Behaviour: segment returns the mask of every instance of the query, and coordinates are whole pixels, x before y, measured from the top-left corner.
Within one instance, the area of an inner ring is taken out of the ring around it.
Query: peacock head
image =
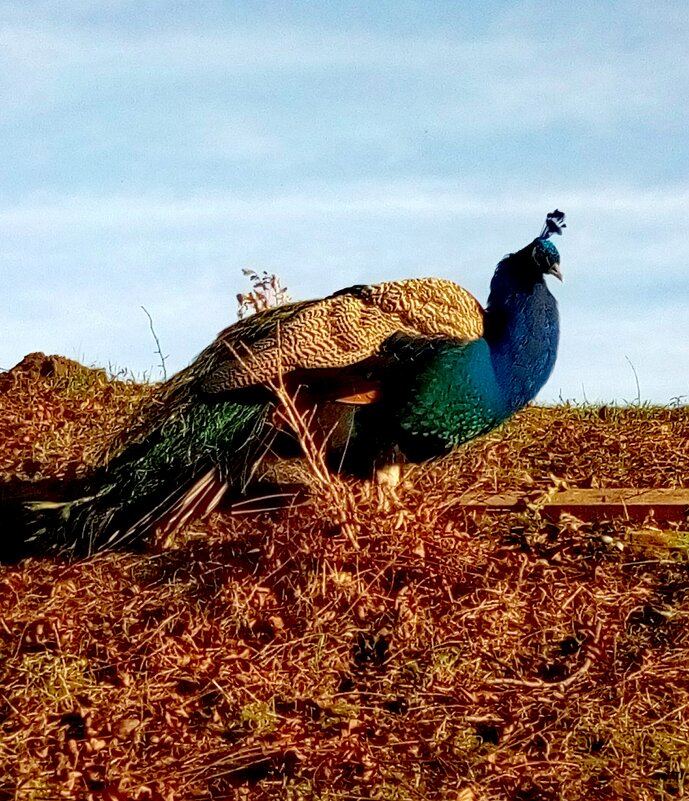
[[[552,275],[562,282],[562,275],[559,269],[560,261],[559,252],[553,243],[548,239],[543,239],[539,237],[532,244],[531,258],[539,273],[545,275]]]
[[[536,286],[544,285],[544,275],[552,275],[562,281],[562,276],[559,269],[560,257],[557,249],[550,239],[553,234],[561,234],[564,227],[564,214],[557,209],[547,215],[545,226],[539,236],[520,250],[503,258],[497,266],[492,280],[488,303],[494,305],[499,302],[499,298],[509,296],[515,288],[519,291],[525,290],[531,292]]]
[[[557,209],[548,214],[541,234],[533,243],[531,256],[534,263],[542,274],[552,275],[562,281],[562,275],[559,270],[560,258],[558,250],[550,239],[554,234],[561,235],[563,230],[566,226],[564,213]]]

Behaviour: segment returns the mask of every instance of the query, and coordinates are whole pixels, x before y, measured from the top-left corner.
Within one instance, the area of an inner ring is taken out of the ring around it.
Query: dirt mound
[[[27,355],[16,365],[9,370],[0,374],[0,392],[6,391],[19,380],[33,380],[39,377],[46,378],[69,378],[76,375],[85,374],[92,376],[101,376],[103,380],[107,380],[106,372],[101,368],[93,368],[87,367],[74,360],[58,355],[47,355],[42,352],[34,352]]]
[[[8,482],[61,477],[82,472],[97,459],[102,448],[126,422],[141,398],[149,392],[151,386],[110,378],[104,369],[87,367],[67,357],[36,352],[27,355],[16,366],[0,375],[0,481]]]

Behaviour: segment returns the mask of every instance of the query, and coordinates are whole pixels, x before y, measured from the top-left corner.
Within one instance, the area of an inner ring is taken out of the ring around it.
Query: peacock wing
[[[203,391],[214,394],[262,384],[269,386],[295,371],[300,373],[300,383],[310,383],[301,375],[305,372],[347,368],[375,357],[386,340],[399,333],[414,337],[444,336],[470,341],[483,334],[483,309],[471,294],[451,281],[428,278],[349,287],[319,301],[306,301],[261,312],[226,329],[212,345],[212,357],[202,360],[205,368],[200,384]],[[371,402],[366,398],[375,396],[374,388],[362,382],[360,373],[344,377],[351,402]]]
[[[433,278],[415,278],[394,282],[386,282],[361,289],[362,295],[372,304],[389,314],[398,316],[406,328],[421,336],[440,336],[469,341],[480,338],[484,331],[484,310],[476,298],[464,288],[449,280]]]

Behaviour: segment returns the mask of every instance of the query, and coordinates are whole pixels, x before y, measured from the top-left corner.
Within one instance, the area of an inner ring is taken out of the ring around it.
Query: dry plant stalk
[[[242,273],[250,279],[253,288],[249,292],[237,294],[238,310],[238,316],[240,320],[251,314],[288,303],[291,299],[287,289],[283,286],[277,276],[264,271],[260,274],[250,269],[243,269]]]
[[[328,470],[326,458],[327,446],[332,431],[326,433],[320,442],[314,434],[313,424],[316,411],[315,407],[303,410],[299,408],[296,395],[289,394],[281,373],[275,382],[270,382],[270,387],[278,399],[280,404],[276,414],[285,421],[294,433],[299,443],[310,472],[316,480],[321,502],[327,499],[335,513],[337,523],[353,545],[357,548],[355,516],[356,503],[350,488],[341,478]]]
[[[333,430],[316,435],[314,423],[316,412],[315,405],[300,407],[298,400],[299,388],[293,394],[285,383],[283,371],[279,371],[274,380],[266,382],[265,386],[273,392],[279,403],[275,412],[276,419],[286,424],[298,441],[306,463],[318,489],[321,501],[327,500],[335,511],[338,526],[356,547],[354,519],[356,504],[351,490],[340,477],[330,472],[326,462],[327,446]],[[240,354],[231,344],[225,343],[234,358],[251,374],[253,354],[250,347],[242,343],[244,353]],[[276,327],[277,350],[281,354],[280,324]]]

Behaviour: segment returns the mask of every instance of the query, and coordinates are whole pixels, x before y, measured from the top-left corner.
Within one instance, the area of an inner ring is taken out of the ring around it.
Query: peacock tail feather
[[[196,404],[170,418],[150,433],[147,439],[139,439],[123,449],[92,476],[85,497],[63,504],[28,504],[35,516],[25,541],[27,551],[69,552],[78,556],[88,555],[105,547],[125,545],[142,541],[154,529],[163,534],[173,533],[193,517],[201,517],[214,509],[231,484],[237,492],[248,481],[258,459],[269,447],[270,426],[266,423],[270,408],[269,404],[223,401],[213,404]]]

